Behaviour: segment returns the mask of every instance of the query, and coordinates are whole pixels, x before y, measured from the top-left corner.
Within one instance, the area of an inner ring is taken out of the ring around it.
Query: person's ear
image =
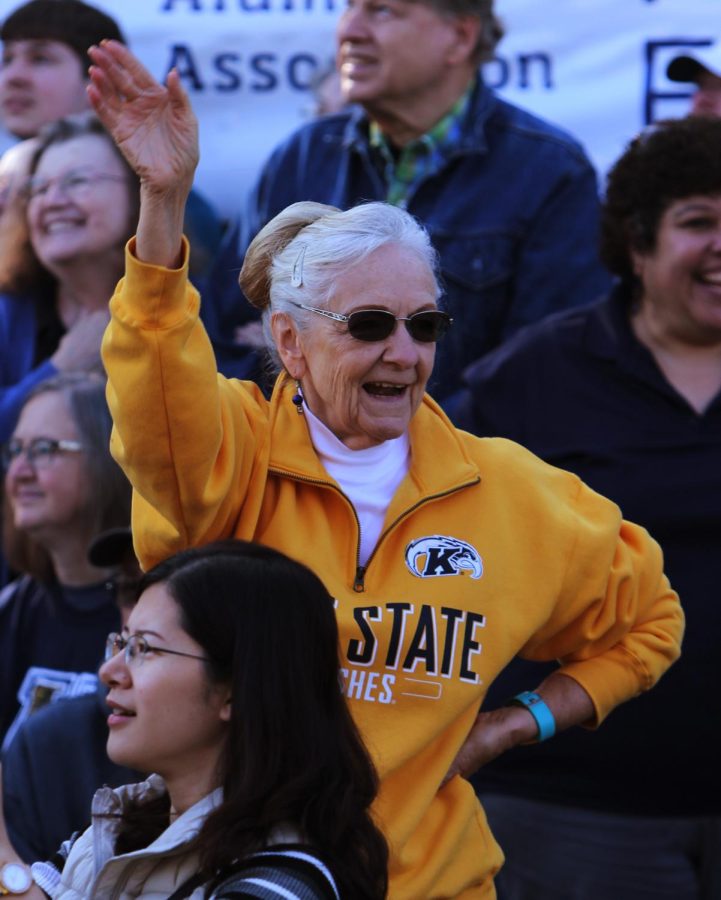
[[[634,275],[640,280],[643,281],[643,273],[645,266],[646,255],[638,251],[631,249],[629,252]]]
[[[303,351],[296,326],[290,316],[286,313],[279,312],[272,315],[271,322],[271,330],[274,342],[284,367],[290,376],[296,380],[300,380],[306,372],[307,366],[304,351]]]
[[[219,713],[221,721],[225,722],[229,722],[232,716],[232,694],[229,687],[224,695],[223,704],[220,709],[220,713]]]
[[[463,65],[474,61],[474,56],[482,28],[482,23],[476,16],[464,15],[452,17],[451,24],[455,40],[450,47],[447,60],[451,65]]]

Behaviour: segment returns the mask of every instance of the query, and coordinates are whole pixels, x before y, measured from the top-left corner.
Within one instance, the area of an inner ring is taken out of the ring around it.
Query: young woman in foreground
[[[383,898],[386,890],[387,846],[367,812],[376,792],[376,775],[344,703],[339,686],[338,639],[332,599],[313,572],[274,550],[234,540],[180,553],[157,566],[142,579],[138,603],[121,635],[111,635],[101,677],[109,686],[109,754],[114,761],[154,774],[145,782],[118,789],[101,788],[93,798],[93,826],[65,844],[54,860],[32,866],[33,886],[26,868],[12,865],[0,870],[8,887],[15,883],[26,898],[150,898],[252,897],[306,900]],[[12,863],[17,857],[0,829],[0,861]]]

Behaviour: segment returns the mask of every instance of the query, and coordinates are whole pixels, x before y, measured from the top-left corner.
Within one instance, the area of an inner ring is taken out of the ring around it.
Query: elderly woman
[[[626,514],[648,527],[663,547],[668,572],[684,600],[688,624],[683,658],[655,690],[620,709],[593,740],[576,731],[542,747],[521,748],[479,773],[477,783],[508,858],[499,883],[515,898],[555,898],[559,878],[569,899],[667,897],[684,900],[721,896],[721,720],[717,714],[716,686],[721,678],[718,644],[721,616],[715,596],[721,577],[721,119],[688,118],[658,124],[635,139],[610,172],[602,217],[602,257],[619,280],[611,296],[582,310],[547,319],[467,371],[468,389],[457,412],[458,423],[479,434],[501,435],[521,441],[545,459],[570,470],[619,503]],[[496,702],[540,672],[518,661],[497,685]]]
[[[549,467],[513,443],[479,440],[454,429],[424,390],[433,365],[435,343],[451,323],[437,305],[439,293],[428,236],[406,213],[376,202],[344,212],[316,204],[293,206],[261,232],[244,262],[243,288],[263,310],[264,323],[283,368],[269,403],[252,384],[219,379],[206,335],[198,321],[198,297],[186,278],[187,247],[181,239],[183,201],[198,157],[195,121],[175,72],[161,88],[124,48],[111,42],[93,50],[90,95],[95,108],[141,177],[141,212],[137,239],[129,245],[125,277],[111,302],[112,321],[103,346],[115,425],[114,450],[135,485],[134,523],[137,548],[145,565],[184,547],[232,535],[264,542],[314,566],[336,599],[345,693],[382,778],[376,813],[390,844],[391,898],[494,897],[493,875],[503,861],[466,775],[508,748],[578,723],[594,726],[618,703],[651,686],[678,654],[683,621],[677,598],[662,573],[660,551],[643,530],[623,521],[617,508],[565,472]],[[519,650],[534,659],[563,658],[564,669],[497,713],[479,714],[480,703],[496,675]]]

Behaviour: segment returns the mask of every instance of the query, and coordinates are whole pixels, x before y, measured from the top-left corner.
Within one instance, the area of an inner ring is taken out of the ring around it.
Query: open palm
[[[159,194],[187,188],[192,181],[199,155],[197,121],[176,72],[170,72],[165,86],[159,84],[125,46],[115,41],[108,41],[90,50],[92,62],[88,95],[93,108],[144,185]]]

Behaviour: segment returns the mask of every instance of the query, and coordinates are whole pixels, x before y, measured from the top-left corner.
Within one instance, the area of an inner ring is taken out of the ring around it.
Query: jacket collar
[[[94,864],[96,875],[105,863],[115,855],[114,849],[121,823],[120,816],[130,803],[150,801],[166,793],[165,783],[159,775],[153,773],[145,781],[116,788],[103,787],[96,791],[92,803]],[[197,835],[209,813],[223,800],[221,787],[201,799],[170,824],[150,846],[126,855],[132,857],[166,853],[189,842]]]
[[[592,306],[586,321],[582,340],[588,354],[612,362],[619,370],[654,386],[672,390],[661,373],[651,351],[640,342],[633,332],[630,320],[633,307],[633,299],[628,287],[617,282],[608,297]]]
[[[476,78],[456,152],[457,154],[478,153],[486,153],[488,149],[486,134],[487,123],[500,102],[493,92],[483,84],[480,71]],[[362,107],[355,106],[350,110],[342,138],[343,147],[347,150],[353,150],[363,155],[368,155],[371,151],[369,137],[369,118]]]
[[[401,485],[391,504],[391,508],[411,506],[427,496],[453,492],[468,484],[479,480],[480,473],[467,452],[458,432],[432,398],[426,394],[410,425],[411,466],[409,474]],[[270,403],[270,420],[271,440],[269,466],[273,472],[299,480],[316,482],[332,486],[336,485],[320,462],[312,444],[304,416],[298,414],[292,402],[296,384],[285,374],[281,374],[276,383]]]
[[[583,343],[589,353],[599,358],[614,360],[619,360],[625,358],[630,343],[638,344],[630,327],[629,318],[631,306],[631,298],[626,288],[620,284],[616,284],[609,295],[590,307],[583,333]]]

